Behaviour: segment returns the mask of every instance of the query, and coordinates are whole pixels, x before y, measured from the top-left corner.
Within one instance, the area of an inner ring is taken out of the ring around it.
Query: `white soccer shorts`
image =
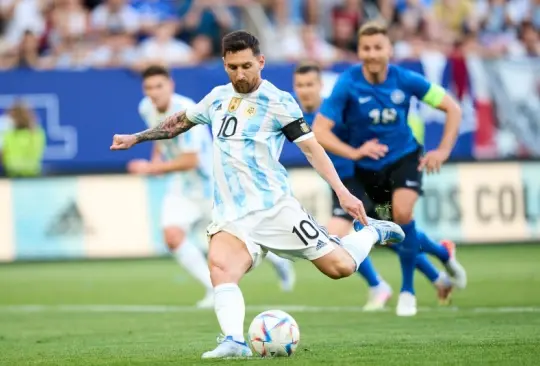
[[[335,237],[330,237],[324,227],[319,226],[315,220],[305,212],[299,202],[291,196],[282,198],[273,208],[254,212],[238,220],[223,224],[213,223],[208,226],[207,232],[209,239],[213,235],[221,231],[229,233],[237,237],[244,242],[253,260],[252,268],[256,267],[262,260],[269,250],[280,256],[289,259],[294,259],[298,258],[310,260],[315,260],[333,251],[337,242]]]

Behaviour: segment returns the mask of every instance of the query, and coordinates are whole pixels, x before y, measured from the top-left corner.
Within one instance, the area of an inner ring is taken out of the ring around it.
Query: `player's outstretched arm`
[[[305,155],[310,163],[324,180],[325,179],[335,192],[339,199],[342,207],[352,216],[360,220],[362,224],[367,225],[367,217],[363,205],[360,200],[359,200],[349,192],[340,179],[331,161],[323,147],[318,142],[315,137],[311,137],[296,143]]]
[[[146,141],[169,139],[173,138],[191,129],[196,124],[187,119],[185,110],[168,117],[158,125],[154,127],[132,135],[115,135],[113,138],[113,143],[110,150],[123,150],[131,148],[134,145]]]

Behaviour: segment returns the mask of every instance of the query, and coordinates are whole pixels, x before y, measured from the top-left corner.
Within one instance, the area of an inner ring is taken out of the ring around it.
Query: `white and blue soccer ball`
[[[296,322],[292,316],[285,312],[280,310],[270,310],[261,313],[254,318],[249,328],[248,335],[253,351],[262,357],[287,357],[293,355],[299,343],[300,335],[299,328]]]

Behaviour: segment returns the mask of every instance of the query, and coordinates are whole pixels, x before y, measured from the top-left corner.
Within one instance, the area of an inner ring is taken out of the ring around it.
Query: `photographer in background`
[[[8,112],[8,117],[11,121],[12,128],[2,134],[1,153],[3,167],[7,176],[12,177],[28,177],[40,175],[42,167],[42,161],[45,145],[45,134],[43,130],[36,122],[34,114],[27,106],[20,102],[16,102]]]

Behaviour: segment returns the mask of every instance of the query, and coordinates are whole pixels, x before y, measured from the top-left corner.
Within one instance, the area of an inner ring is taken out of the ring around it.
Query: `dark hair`
[[[170,78],[170,74],[167,68],[163,66],[157,65],[153,65],[148,67],[141,73],[143,80],[153,76],[160,75],[165,77]]]
[[[222,56],[224,57],[228,52],[234,53],[248,49],[251,49],[254,55],[256,56],[260,55],[260,47],[259,40],[252,34],[246,31],[240,30],[229,33],[222,38]]]
[[[362,37],[363,36],[369,36],[373,35],[380,34],[387,36],[388,36],[388,29],[385,23],[384,23],[380,21],[369,21],[361,27],[358,33],[358,38]]]
[[[314,72],[319,75],[321,73],[321,69],[319,65],[315,63],[311,62],[302,62],[297,65],[294,72],[296,74],[306,74],[310,72]]]

